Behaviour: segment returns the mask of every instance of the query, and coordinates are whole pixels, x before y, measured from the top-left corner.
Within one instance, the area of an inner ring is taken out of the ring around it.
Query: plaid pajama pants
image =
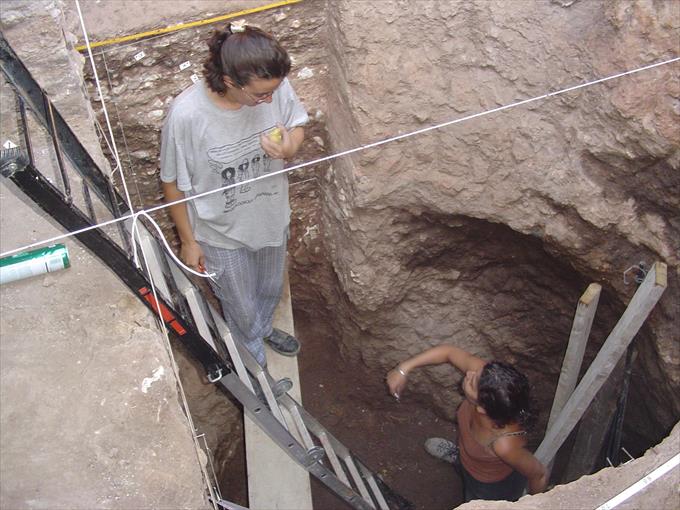
[[[281,297],[286,257],[286,242],[281,246],[264,248],[256,251],[251,251],[245,248],[231,249],[218,248],[204,243],[200,243],[204,253],[206,270],[210,273],[215,273],[216,282],[210,281],[213,290],[221,303],[223,314],[233,338],[243,343],[256,359],[261,366],[266,366],[266,361],[263,338],[271,334],[274,311]]]

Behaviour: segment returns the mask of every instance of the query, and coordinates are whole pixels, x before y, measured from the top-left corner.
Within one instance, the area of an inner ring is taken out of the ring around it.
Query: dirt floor
[[[455,425],[429,412],[406,392],[399,403],[389,396],[384,383],[384,374],[371,372],[361,365],[351,365],[343,361],[331,335],[322,324],[296,317],[296,331],[303,345],[299,359],[301,368],[302,390],[305,408],[309,411],[374,472],[378,473],[393,490],[413,503],[418,510],[451,509],[462,502],[461,483],[451,466],[429,456],[422,446],[427,437],[455,437]],[[350,508],[313,478],[312,485],[315,508],[322,510]]]

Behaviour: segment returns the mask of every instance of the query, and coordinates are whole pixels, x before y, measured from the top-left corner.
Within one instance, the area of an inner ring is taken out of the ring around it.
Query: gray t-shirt
[[[283,161],[271,159],[261,147],[260,135],[271,130],[280,122],[288,129],[306,124],[308,115],[286,78],[273,94],[271,103],[262,103],[255,106],[243,106],[237,110],[227,110],[217,105],[208,97],[205,82],[198,82],[184,91],[173,102],[163,125],[161,145],[161,181],[166,182],[177,182],[177,188],[189,197],[283,169]],[[275,176],[214,193],[185,202],[195,239],[213,246],[230,249],[245,247],[254,250],[270,246],[281,246],[284,242],[290,216],[287,174],[280,174]]]

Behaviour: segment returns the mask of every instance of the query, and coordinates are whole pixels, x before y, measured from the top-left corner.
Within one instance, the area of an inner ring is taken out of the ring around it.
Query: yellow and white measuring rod
[[[235,12],[203,20],[179,24],[144,32],[104,40],[96,42],[90,44],[90,48],[96,48],[140,39],[160,35],[193,27],[201,26],[225,20],[239,17],[293,4],[299,3],[303,0],[283,0],[271,4]],[[76,51],[83,51],[87,49],[87,45],[81,45],[76,47]]]

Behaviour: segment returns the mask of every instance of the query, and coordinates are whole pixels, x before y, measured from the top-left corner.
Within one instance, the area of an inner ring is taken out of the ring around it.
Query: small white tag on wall
[[[198,83],[196,82],[200,81],[200,77],[196,74],[192,74],[191,77],[191,79],[193,83]]]
[[[189,61],[188,61],[181,63],[179,66],[180,71],[182,71],[186,69],[191,66],[191,62]]]
[[[145,52],[143,51],[141,51],[134,55],[135,62],[136,61],[138,61],[145,57]]]

